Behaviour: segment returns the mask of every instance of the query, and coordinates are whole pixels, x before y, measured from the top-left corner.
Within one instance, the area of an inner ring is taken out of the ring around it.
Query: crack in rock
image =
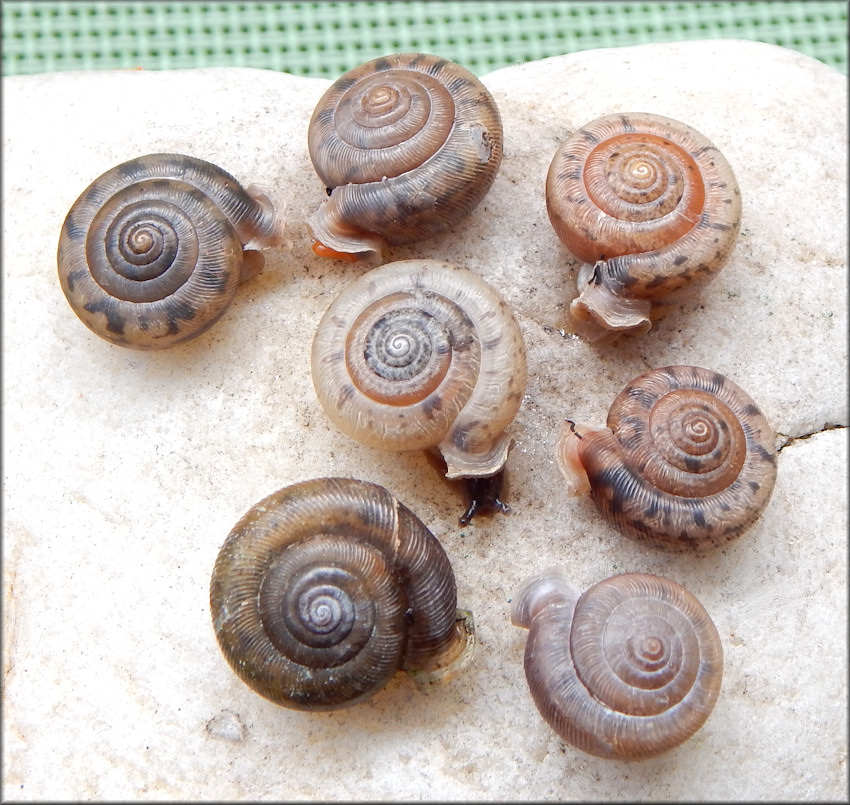
[[[781,443],[777,447],[777,452],[780,452],[786,447],[799,441],[809,439],[821,433],[833,430],[843,430],[847,428],[847,425],[841,424],[837,424],[826,422],[822,428],[797,436],[789,436],[780,432],[776,433],[778,443],[781,439]]]

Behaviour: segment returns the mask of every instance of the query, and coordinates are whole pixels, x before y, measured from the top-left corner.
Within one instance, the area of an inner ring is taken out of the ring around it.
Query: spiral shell
[[[761,410],[745,392],[726,377],[706,369],[689,366],[671,366],[653,370],[631,381],[612,403],[604,429],[585,428],[568,421],[562,429],[557,444],[557,461],[572,494],[589,491],[599,511],[625,536],[663,549],[675,551],[712,549],[738,537],[752,525],[767,505],[774,486],[777,468],[774,433]]]
[[[285,487],[253,506],[231,531],[217,557],[211,580],[210,603],[215,633],[224,656],[240,679],[261,695],[285,707],[304,710],[331,710],[347,707],[375,695],[398,670],[436,672],[469,659],[472,643],[470,614],[456,609],[456,586],[452,568],[440,544],[415,515],[379,485],[343,478],[321,478]]]
[[[360,65],[339,78],[321,98],[313,114],[308,133],[308,147],[315,170],[327,188],[330,197],[308,221],[318,243],[317,253],[339,256],[363,252],[377,252],[389,245],[410,244],[447,230],[472,212],[490,189],[501,162],[503,137],[500,115],[492,96],[473,74],[451,61],[423,53],[389,55]]]
[[[692,737],[708,719],[719,696],[723,664],[722,646],[715,625],[698,600],[683,587],[667,579],[647,574],[627,573],[608,578],[579,595],[560,568],[553,568],[525,582],[513,599],[511,618],[514,625],[529,629],[523,664],[532,699],[545,721],[570,745],[595,756],[627,760],[645,759],[673,749]]]
[[[342,291],[329,307],[317,328],[312,349],[312,375],[318,398],[331,420],[347,435],[371,447],[392,450],[419,450],[437,446],[447,462],[447,478],[491,476],[503,468],[511,441],[505,431],[519,408],[526,382],[525,350],[522,333],[509,307],[490,285],[467,269],[436,260],[409,260],[391,263],[368,272]]]
[[[200,335],[219,319],[234,297],[238,284],[261,270],[264,260],[259,252],[242,250],[246,244],[273,245],[280,235],[270,200],[259,190],[243,188],[231,175],[215,165],[193,157],[173,154],[152,154],[121,163],[95,180],[75,202],[62,225],[57,258],[60,284],[74,312],[94,333],[114,344],[142,350],[164,349]]]
[[[550,220],[560,240],[583,262],[578,280],[580,294],[569,307],[579,332],[591,341],[616,332],[642,333],[651,328],[650,315],[698,290],[712,280],[730,256],[740,226],[741,200],[737,182],[728,161],[706,137],[679,121],[648,113],[606,115],[585,125],[560,146],[551,163],[546,181],[546,199]]]

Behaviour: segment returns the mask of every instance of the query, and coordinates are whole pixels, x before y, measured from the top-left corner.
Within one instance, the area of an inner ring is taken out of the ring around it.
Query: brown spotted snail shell
[[[610,114],[582,126],[559,147],[551,163],[545,185],[549,218],[560,240],[582,263],[578,277],[579,296],[571,302],[570,313],[580,334],[592,342],[619,332],[643,333],[651,328],[651,312],[656,319],[666,307],[687,297],[712,280],[729,258],[740,226],[741,200],[738,184],[727,160],[703,134],[678,121],[652,113]]]
[[[456,609],[456,584],[450,562],[438,540],[411,511],[380,485],[344,478],[320,478],[284,487],[253,506],[230,532],[216,559],[210,586],[211,615],[221,651],[238,677],[260,695],[287,708],[315,711],[341,709],[377,694],[399,670],[445,678],[469,661],[473,645],[471,613]]]
[[[502,158],[503,135],[499,111],[490,93],[472,73],[455,63],[426,53],[388,55],[362,64],[340,77],[325,93],[315,108],[309,127],[308,146],[312,162],[330,197],[308,221],[315,238],[314,250],[317,254],[352,259],[361,252],[380,253],[383,247],[413,243],[445,231],[470,214],[488,192],[494,180]]]
[[[233,176],[215,165],[191,156],[175,154],[150,154],[122,163],[97,178],[73,204],[62,227],[58,250],[59,282],[75,314],[97,335],[114,344],[142,350],[165,349],[200,335],[219,319],[233,299],[239,283],[257,274],[263,266],[263,255],[245,246],[267,246],[276,244],[281,232],[270,200],[257,188],[244,189]]]
[[[705,724],[719,696],[723,666],[722,646],[716,627],[700,602],[683,586],[664,578],[648,574],[626,573],[603,580],[579,595],[560,568],[552,568],[525,582],[512,600],[511,623],[529,630],[524,657],[525,674],[533,700],[544,720],[570,745],[598,757],[638,761],[669,751],[691,738]]]
[[[609,411],[606,428],[590,428],[567,421],[561,429],[556,450],[558,464],[568,483],[568,494],[589,492],[601,514],[625,536],[668,551],[704,551],[723,545],[744,533],[759,517],[771,497],[777,470],[775,435],[761,410],[741,388],[718,372],[691,366],[670,366],[648,372],[631,381],[615,399]]]
[[[317,395],[328,416],[343,433],[368,446],[387,450],[410,451],[437,447],[446,461],[448,478],[493,476],[504,467],[512,438],[505,432],[520,406],[527,378],[524,342],[521,331],[508,305],[487,282],[468,269],[437,260],[406,260],[387,264],[364,274],[338,294],[320,321],[312,346],[312,376]]]

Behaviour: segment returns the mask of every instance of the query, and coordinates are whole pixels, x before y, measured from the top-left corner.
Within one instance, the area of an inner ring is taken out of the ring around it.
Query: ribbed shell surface
[[[261,695],[286,707],[307,710],[333,710],[370,698],[399,670],[431,670],[450,660],[459,639],[456,623],[456,585],[449,561],[438,541],[407,508],[380,486],[350,479],[322,478],[285,487],[257,504],[234,527],[221,549],[212,574],[210,598],[214,629],[224,656],[241,679]]]
[[[502,158],[502,128],[499,112],[490,94],[472,73],[450,61],[424,53],[391,55],[365,63],[342,76],[327,91],[315,109],[309,129],[308,142],[311,160],[331,196],[308,221],[318,242],[339,252],[380,251],[383,246],[412,243],[446,230],[471,213],[492,186]]]
[[[312,347],[312,375],[318,398],[335,425],[346,434],[369,446],[393,450],[416,450],[438,445],[448,464],[448,477],[493,475],[504,465],[511,438],[504,432],[519,409],[527,377],[524,342],[513,313],[496,291],[473,272],[441,261],[411,260],[388,264],[360,276],[332,302],[317,328]],[[388,368],[383,354],[388,351],[395,367]],[[389,348],[377,351],[383,343]]]
[[[548,724],[568,743],[585,752],[602,757],[635,760],[648,758],[673,749],[688,739],[703,726],[719,697],[723,663],[721,641],[712,620],[691,592],[670,580],[647,574],[624,574],[604,580],[585,592],[576,602],[570,589],[560,592],[550,579],[546,580],[547,592],[534,603],[524,661],[527,682],[537,708]],[[526,587],[534,595],[533,584]]]
[[[690,284],[708,281],[725,262],[732,249],[740,224],[741,206],[740,191],[730,165],[714,145],[702,134],[679,121],[647,113],[606,115],[582,127],[561,146],[552,161],[547,178],[547,204],[552,225],[568,249],[587,264],[605,261],[593,281],[607,285],[613,292],[641,298],[671,298],[675,292]]]
[[[777,472],[775,434],[761,411],[749,395],[725,376],[700,367],[673,366],[656,369],[633,380],[615,399],[609,411],[606,429],[588,430],[578,436],[566,430],[560,438],[572,440],[590,484],[592,498],[603,515],[625,536],[671,551],[712,549],[738,537],[756,521],[770,499]]]
[[[704,287],[727,262],[740,228],[741,196],[732,168],[715,146],[701,133],[679,121],[648,113],[605,115],[580,128],[561,145],[551,163],[545,186],[549,218],[559,238],[583,262],[578,277],[579,296],[571,302],[570,311],[577,332],[591,342],[622,332],[642,333],[652,328],[652,314]]]
[[[145,350],[166,348],[195,337],[213,325],[231,302],[242,275],[243,246],[253,241],[261,245],[273,240],[278,227],[270,204],[264,197],[250,195],[232,175],[214,165],[194,157],[172,154],[152,154],[128,161],[106,172],[86,189],[71,208],[61,230],[57,257],[60,285],[76,315],[95,333],[114,344]]]

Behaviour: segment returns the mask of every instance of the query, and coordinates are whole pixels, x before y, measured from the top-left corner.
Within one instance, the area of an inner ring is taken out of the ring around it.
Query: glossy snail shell
[[[379,485],[343,478],[321,478],[284,487],[253,506],[230,532],[216,559],[210,586],[210,604],[215,633],[224,656],[240,679],[261,695],[282,706],[304,710],[334,710],[371,698],[398,670],[436,672],[468,657],[471,646],[468,613],[456,610],[456,586],[452,568],[439,542],[412,512]]]
[[[474,75],[456,63],[431,55],[416,53],[380,57],[357,67],[340,77],[321,98],[311,118],[308,135],[309,152],[316,172],[326,186],[329,198],[308,221],[319,245],[314,251],[342,255],[364,252],[380,252],[384,246],[414,243],[449,229],[472,212],[492,186],[501,161],[503,137],[500,115],[492,96]]]
[[[741,535],[756,521],[770,499],[777,472],[775,436],[763,413],[749,396],[728,378],[710,370],[689,366],[669,366],[636,377],[614,400],[607,417],[607,428],[588,428],[568,422],[563,426],[557,444],[557,460],[572,495],[589,491],[600,513],[625,536],[669,551],[705,550],[717,547]]]
[[[511,621],[518,626],[529,630],[524,659],[525,674],[534,703],[546,722],[569,744],[585,752],[605,758],[636,760],[652,757],[675,748],[693,736],[706,722],[719,696],[723,665],[722,647],[716,627],[699,601],[681,585],[656,575],[628,573],[602,580],[579,596],[561,568],[553,568],[525,582],[512,600]]]
[[[521,331],[508,305],[493,288],[470,270],[435,260],[397,261],[368,272],[344,289],[326,311],[315,333],[312,351],[312,377],[319,400],[334,424],[350,437],[369,446],[390,450],[419,450],[437,446],[447,463],[447,478],[492,476],[504,467],[511,440],[505,430],[517,413],[526,384],[525,349]]]
[[[569,307],[579,333],[593,341],[615,332],[644,332],[651,328],[650,315],[704,286],[717,275],[732,251],[740,225],[741,207],[740,191],[732,169],[718,149],[702,134],[677,120],[646,113],[604,115],[582,127],[559,147],[550,165],[545,189],[549,218],[560,240],[583,262],[578,279],[579,295]]]
[[[215,165],[190,156],[171,154],[150,154],[118,165],[95,180],[78,198],[65,219],[60,236],[57,261],[61,287],[75,314],[95,333],[113,344],[143,350],[168,348],[200,335],[218,320],[232,300],[239,283],[255,275],[264,265],[261,253],[243,248],[247,245],[274,245],[280,233],[271,202],[260,190],[243,188],[233,176]]]

